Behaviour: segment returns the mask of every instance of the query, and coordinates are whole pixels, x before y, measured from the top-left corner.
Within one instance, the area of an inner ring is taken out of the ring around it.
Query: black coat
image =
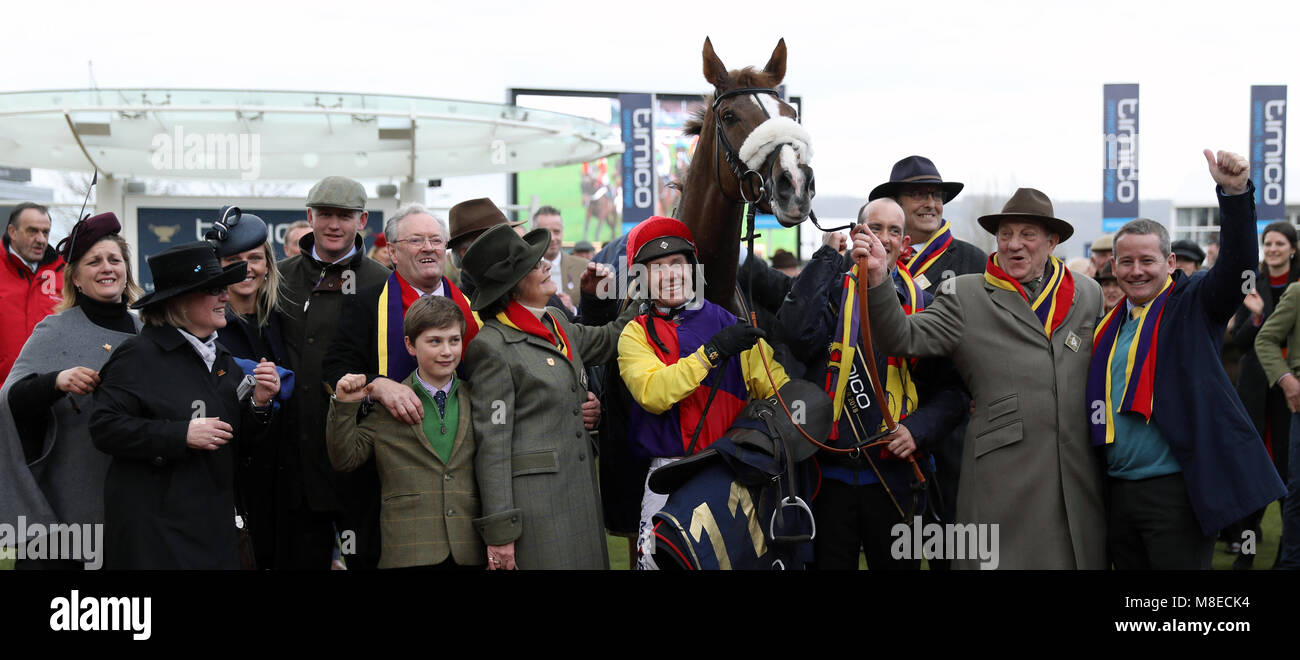
[[[239,569],[234,522],[234,468],[236,447],[242,442],[256,441],[269,418],[254,413],[249,403],[236,401],[236,390],[244,375],[227,350],[219,346],[212,372],[175,327],[145,326],[138,335],[120,344],[100,371],[101,382],[94,394],[95,407],[89,424],[95,447],[113,456],[105,482],[105,567],[112,569]],[[234,427],[234,440],[214,451],[190,449],[185,440],[193,416],[219,417]]]
[[[291,399],[283,402],[273,418],[262,442],[241,444],[237,455],[236,488],[240,512],[245,518],[251,533],[258,568],[280,567],[283,563],[276,560],[276,521],[285,519],[289,499],[286,479],[280,477],[283,473],[298,474],[298,452],[288,450],[295,447],[280,440],[292,435],[296,422]],[[271,313],[265,326],[258,327],[255,314],[243,319],[227,309],[227,326],[219,331],[218,343],[226,348],[235,357],[257,361],[264,358],[283,368],[292,369],[283,340],[281,315],[277,310]]]
[[[1254,342],[1260,327],[1253,322],[1250,310],[1243,303],[1234,315],[1233,328],[1228,332],[1231,343],[1242,352],[1237,372],[1236,391],[1250,416],[1256,430],[1261,438],[1265,437],[1268,429],[1272,428],[1273,457],[1276,468],[1281,475],[1288,475],[1290,411],[1281,389],[1268,382],[1254,348]],[[1263,303],[1262,320],[1266,320],[1272,314],[1277,303],[1268,280],[1267,267],[1261,267],[1257,273],[1256,289]],[[1300,280],[1300,263],[1294,263],[1287,279],[1288,283]]]
[[[925,291],[933,296],[941,294],[938,288],[944,279],[965,274],[984,272],[987,264],[988,255],[979,248],[967,242],[954,238],[953,243],[946,252],[935,261],[925,274],[930,286],[925,287]]]

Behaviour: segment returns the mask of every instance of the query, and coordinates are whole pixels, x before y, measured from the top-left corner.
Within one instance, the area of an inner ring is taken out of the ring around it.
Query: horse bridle
[[[820,449],[833,453],[865,457],[902,518],[908,518],[866,449],[889,444],[884,438],[897,431],[899,424],[887,407],[887,399],[875,361],[867,313],[867,270],[866,259],[858,261],[858,292],[860,337],[859,342],[884,423],[884,430],[847,448],[831,447],[809,436],[797,422],[793,424],[806,439]],[[748,232],[742,239],[747,241],[749,253],[753,257],[755,233],[755,208],[767,199],[768,182],[762,173],[756,171],[741,159],[737,151],[726,137],[719,109],[721,102],[734,96],[766,94],[779,98],[777,91],[770,88],[748,87],[731,90],[717,95],[712,104],[716,137],[714,144],[716,161],[718,145],[722,146],[724,158],[736,179],[740,200],[733,199],[726,195],[717,167],[715,171],[719,191],[734,203],[748,205],[743,228]],[[911,465],[915,479],[912,485],[913,495],[911,510],[914,514],[919,493],[926,488],[926,478],[913,453],[905,458]],[[773,390],[785,414],[794,422],[793,415],[778,391],[767,358],[760,345],[756,344]],[[815,226],[826,233],[854,227],[852,223],[841,227],[823,228],[817,221],[814,213],[810,211],[809,216]],[[746,197],[745,182],[755,177],[758,183],[754,200]],[[750,324],[757,329],[758,325],[754,305],[749,300],[748,313]],[[762,103],[757,103],[767,118],[772,116]],[[753,269],[749,274],[749,292],[753,291]]]

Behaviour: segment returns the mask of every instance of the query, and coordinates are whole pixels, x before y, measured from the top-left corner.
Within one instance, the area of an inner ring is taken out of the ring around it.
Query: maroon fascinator
[[[94,245],[106,236],[119,233],[122,227],[116,215],[111,212],[106,212],[83,219],[77,223],[67,237],[60,241],[56,249],[68,265],[74,263]]]

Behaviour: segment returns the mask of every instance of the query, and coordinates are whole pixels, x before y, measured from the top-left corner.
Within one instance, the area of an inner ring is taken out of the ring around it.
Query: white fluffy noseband
[[[739,149],[738,155],[750,170],[757,170],[776,147],[787,144],[793,146],[799,164],[809,164],[812,156],[811,139],[807,131],[796,121],[788,117],[778,116],[769,118],[751,132]]]

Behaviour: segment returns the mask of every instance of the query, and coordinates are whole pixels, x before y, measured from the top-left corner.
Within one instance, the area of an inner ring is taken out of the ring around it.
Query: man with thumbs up
[[[1204,151],[1221,211],[1221,253],[1214,267],[1189,275],[1177,267],[1166,228],[1154,221],[1138,217],[1121,228],[1114,237],[1114,273],[1126,298],[1098,323],[1088,381],[1092,445],[1103,448],[1108,478],[1108,548],[1116,569],[1210,569],[1215,537],[1218,530],[1281,497],[1286,492],[1240,399],[1236,395],[1217,355],[1225,328],[1251,284],[1258,255],[1253,189],[1246,159],[1236,153]]]

